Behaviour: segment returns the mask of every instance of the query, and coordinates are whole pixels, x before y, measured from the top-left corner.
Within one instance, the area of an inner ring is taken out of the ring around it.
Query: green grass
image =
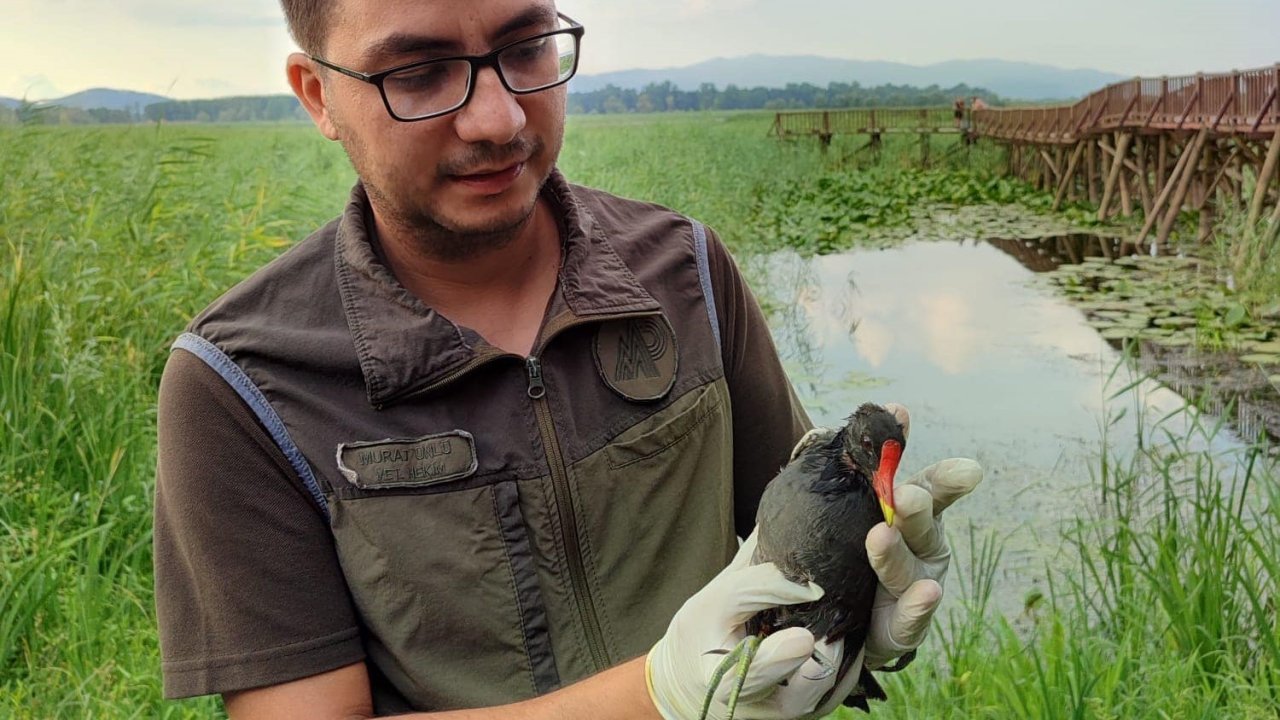
[[[0,137],[7,151],[0,157],[0,254],[0,479],[6,490],[0,494],[0,717],[147,717],[208,714],[213,702],[181,706],[161,703],[151,581],[151,498],[153,485],[155,390],[170,342],[189,317],[213,297],[339,208],[350,174],[340,153],[298,130],[113,128],[100,130],[26,128]]]
[[[340,149],[305,127],[6,128],[0,134],[0,371],[0,701],[0,718],[205,717],[221,712],[214,699],[169,704],[160,698],[150,547],[156,389],[169,344],[192,315],[227,288],[342,209],[353,175]],[[1248,488],[1234,486],[1194,452],[1183,450],[1098,466],[1096,517],[1085,514],[1071,536],[1075,550],[1049,595],[1022,617],[1002,621],[985,610],[999,549],[975,537],[984,562],[956,570],[949,590],[968,602],[909,671],[888,679],[894,701],[876,712],[896,717],[1274,717],[1280,662],[1275,624],[1279,494],[1273,469],[1255,466]],[[571,118],[562,166],[572,180],[669,205],[707,221],[740,253],[823,237],[812,251],[855,244],[871,221],[896,223],[902,202],[1015,202],[1034,207],[1044,199],[982,174],[999,159],[953,153],[942,170],[901,172],[918,150],[913,141],[887,145],[877,171],[854,140],[838,140],[824,156],[813,143],[780,143],[766,135],[772,117],[762,112],[652,117]],[[869,217],[833,221],[825,215],[887,202]],[[1172,505],[1176,491],[1196,502]],[[933,157],[947,154],[940,139]]]
[[[1229,204],[1224,209],[1215,227],[1213,243],[1208,253],[1223,275],[1230,275],[1242,303],[1253,312],[1263,311],[1271,315],[1280,316],[1280,243],[1280,215],[1273,219],[1268,212],[1251,225],[1248,220],[1248,212],[1243,208]],[[1251,197],[1253,189],[1246,184],[1245,198]]]

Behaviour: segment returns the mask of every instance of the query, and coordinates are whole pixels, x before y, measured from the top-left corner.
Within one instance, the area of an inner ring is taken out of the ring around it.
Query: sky
[[[1108,71],[1128,75],[1167,75],[1260,67],[1280,62],[1280,0],[745,0],[560,0],[559,9],[587,26],[579,73],[592,74],[624,69],[678,67],[717,57],[800,54],[923,65],[955,59],[993,58]],[[48,99],[93,87],[112,87],[186,98],[289,92],[283,73],[283,58],[294,49],[276,0],[0,0],[0,96]]]

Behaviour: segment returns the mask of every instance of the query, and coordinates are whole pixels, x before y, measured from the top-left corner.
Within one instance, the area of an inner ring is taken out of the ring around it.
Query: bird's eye
[[[873,445],[871,440],[869,436],[863,436],[861,439],[861,444],[863,448],[869,451],[873,450]]]

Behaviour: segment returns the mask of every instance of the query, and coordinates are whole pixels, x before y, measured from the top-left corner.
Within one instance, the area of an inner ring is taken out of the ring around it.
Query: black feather
[[[845,640],[844,662],[839,672],[845,673],[865,643],[878,581],[865,552],[865,535],[884,519],[872,482],[883,442],[892,438],[905,445],[905,436],[893,415],[875,404],[862,405],[829,441],[806,448],[775,477],[764,491],[757,515],[758,541],[753,562],[774,562],[788,579],[802,583],[815,581],[826,591],[819,601],[764,610],[747,621],[748,632],[767,634],[789,627],[807,627],[818,639]],[[865,710],[866,698],[884,699],[884,692],[865,668],[860,679],[861,690],[849,698]],[[874,448],[869,455],[865,448],[868,444]]]

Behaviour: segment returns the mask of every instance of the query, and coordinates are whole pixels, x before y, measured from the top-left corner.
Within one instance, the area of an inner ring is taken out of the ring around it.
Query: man
[[[161,386],[156,523],[157,600],[167,695],[222,694],[232,718],[342,718],[466,708],[449,718],[672,718],[696,713],[716,644],[736,633],[752,607],[813,600],[822,589],[788,582],[770,565],[747,567],[734,535],[749,536],[759,494],[808,424],[783,374],[758,308],[714,234],[673,212],[570,185],[553,169],[563,136],[565,85],[575,70],[582,27],[557,12],[552,0],[284,0],[286,15],[303,53],[288,59],[289,82],[324,136],[342,143],[361,179],[344,214],[225,295],[197,317],[176,344]],[[918,646],[939,599],[948,553],[933,516],[978,480],[976,465],[954,463],[931,470],[916,493],[898,496],[902,533],[881,526],[868,542],[885,586],[866,662],[876,668]],[[800,717],[835,705],[852,690],[852,680],[815,673],[812,654],[838,659],[845,650],[798,631],[766,641],[750,676],[741,716]]]

